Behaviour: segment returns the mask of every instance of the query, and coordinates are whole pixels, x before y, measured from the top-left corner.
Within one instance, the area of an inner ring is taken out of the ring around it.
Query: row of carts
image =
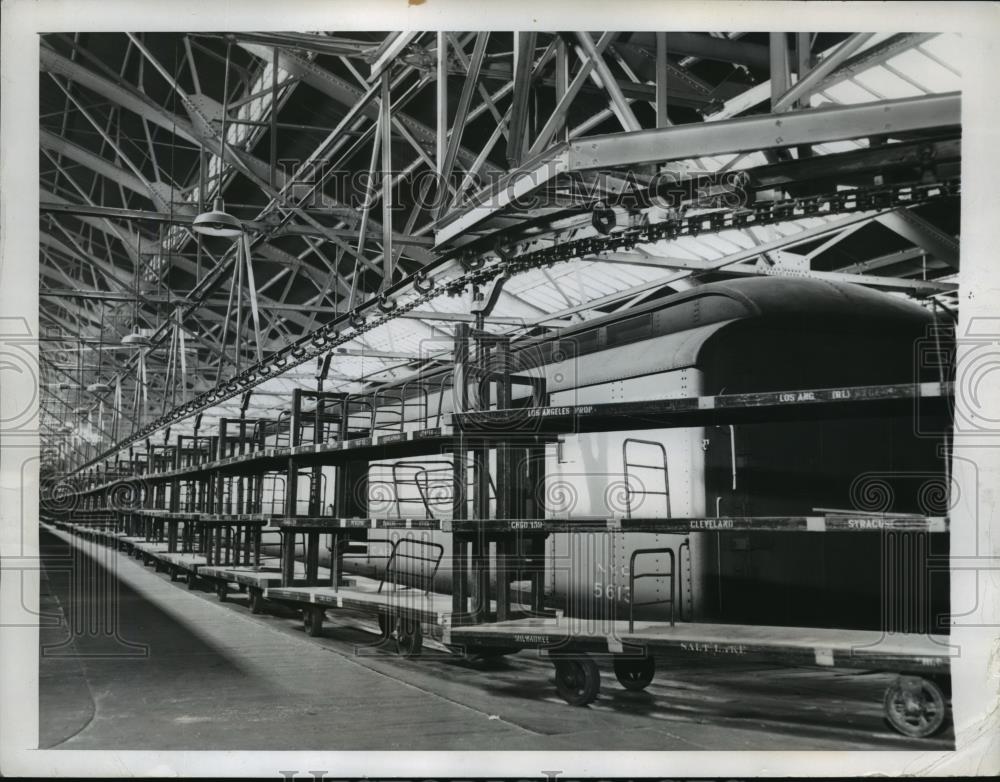
[[[247,593],[253,613],[276,603],[300,611],[306,632],[317,636],[337,610],[361,612],[377,618],[383,643],[403,655],[419,655],[425,634],[459,654],[486,657],[536,649],[552,661],[557,692],[570,704],[587,705],[599,695],[601,666],[609,663],[622,687],[638,691],[650,685],[658,668],[679,657],[887,671],[899,674],[884,694],[884,716],[891,726],[907,736],[926,737],[941,729],[946,718],[953,649],[946,636],[876,631],[643,620],[632,616],[593,618],[565,615],[545,600],[545,537],[596,531],[697,534],[718,529],[756,531],[912,531],[947,534],[948,520],[942,517],[842,514],[788,517],[682,518],[548,518],[536,492],[524,491],[525,463],[534,486],[544,479],[544,444],[567,432],[673,427],[766,420],[773,415],[854,412],[866,406],[949,405],[953,391],[949,383],[908,384],[549,407],[539,382],[482,367],[504,365],[505,342],[493,339],[494,362],[470,362],[468,345],[457,344],[455,364],[478,383],[478,412],[442,413],[422,391],[399,390],[392,415],[372,414],[393,401],[330,392],[295,390],[290,411],[277,420],[221,420],[217,433],[185,435],[95,471],[64,492],[43,502],[43,516],[55,526],[134,556],[190,586],[208,585],[225,601],[236,590]],[[372,462],[432,456],[452,467],[443,479],[451,491],[434,499],[451,505],[449,517],[371,517],[368,506],[368,469]],[[368,561],[377,546],[380,569],[366,576],[344,567],[354,556]],[[443,571],[450,572],[450,594],[435,588]],[[511,387],[520,381],[531,389],[515,403]],[[332,503],[322,484],[333,471]],[[643,576],[633,561],[629,579]],[[458,409],[470,410],[469,399],[459,399]]]

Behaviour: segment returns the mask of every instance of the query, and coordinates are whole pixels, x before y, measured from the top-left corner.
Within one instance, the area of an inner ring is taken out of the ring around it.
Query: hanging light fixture
[[[195,217],[192,224],[192,228],[195,232],[205,235],[225,237],[236,237],[243,233],[243,227],[238,219],[225,211],[223,199],[219,196],[215,198],[212,210],[200,214]],[[224,172],[227,143],[227,135],[226,120],[228,109],[229,60],[231,43],[227,43],[223,92],[221,132],[220,180],[219,190],[221,194],[222,180],[221,176]]]
[[[97,351],[98,355],[98,363],[96,375],[99,379],[102,373],[102,369],[104,348],[103,338],[105,333],[105,306],[103,300],[101,303],[101,315],[99,329],[99,339]],[[112,390],[110,385],[97,380],[87,386],[86,390],[90,393],[103,393]]]
[[[122,337],[121,342],[122,346],[139,347],[148,347],[151,343],[150,337],[146,334],[142,333],[138,327],[134,327],[133,332]]]
[[[212,210],[197,215],[193,220],[192,227],[195,232],[205,235],[224,237],[235,237],[243,234],[243,227],[240,221],[234,216],[226,212],[222,198],[215,198]]]
[[[150,337],[139,328],[140,314],[139,310],[140,294],[141,261],[142,253],[142,237],[140,233],[136,256],[136,270],[134,274],[133,323],[132,332],[123,336],[120,342],[121,346],[132,347],[148,347],[151,343]],[[103,340],[103,327],[101,339]]]

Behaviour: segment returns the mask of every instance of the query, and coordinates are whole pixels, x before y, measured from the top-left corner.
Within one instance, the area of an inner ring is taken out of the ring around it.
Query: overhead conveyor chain
[[[653,243],[658,241],[799,219],[820,215],[831,215],[911,206],[960,195],[960,180],[956,178],[938,183],[915,185],[894,185],[838,191],[834,193],[767,201],[735,209],[721,209],[687,217],[669,218],[660,222],[625,228],[608,236],[597,236],[556,244],[551,247],[511,258],[509,262],[516,268],[523,264],[529,268],[588,255],[630,248],[639,243]],[[492,238],[492,243],[479,248],[479,252],[488,252],[503,244],[503,236]]]
[[[155,420],[80,467],[77,473],[170,425],[244,393],[287,370],[324,355],[331,350],[412,311],[443,294],[456,295],[472,286],[481,286],[497,278],[582,257],[588,257],[667,239],[810,217],[881,209],[911,207],[958,196],[962,190],[958,178],[935,183],[883,185],[762,203],[746,208],[722,210],[696,216],[673,218],[599,236],[570,241],[520,254],[504,246],[511,243],[501,233],[470,247],[448,252],[415,274],[386,289],[383,294],[337,317],[322,329],[307,334],[215,388],[201,394]],[[434,280],[434,272],[452,260],[458,260],[464,272],[439,284]]]

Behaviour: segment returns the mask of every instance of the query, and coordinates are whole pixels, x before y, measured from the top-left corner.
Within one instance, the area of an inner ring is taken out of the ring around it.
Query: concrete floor
[[[569,707],[554,693],[550,664],[527,651],[489,664],[464,662],[428,640],[421,658],[408,660],[371,648],[378,634],[373,619],[331,612],[322,638],[307,637],[297,616],[288,611],[252,616],[238,593],[222,604],[213,593],[191,590],[123,555],[87,543],[87,554],[43,529],[42,613],[62,620],[41,629],[40,747],[76,749],[432,750],[705,749],[952,749],[952,730],[926,740],[906,739],[882,724],[881,699],[888,675],[757,666],[680,663],[660,672],[645,693],[623,691],[606,667],[599,699],[588,708]]]

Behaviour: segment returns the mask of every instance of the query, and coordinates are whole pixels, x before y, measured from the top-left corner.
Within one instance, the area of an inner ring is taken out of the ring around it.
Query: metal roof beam
[[[444,218],[435,236],[439,245],[468,231],[474,226],[510,205],[517,199],[544,186],[559,174],[615,167],[624,168],[661,162],[867,137],[875,135],[896,135],[921,130],[958,126],[961,120],[961,96],[958,92],[845,106],[825,107],[783,113],[779,116],[766,114],[710,123],[696,123],[591,137],[558,145],[504,178],[493,187],[479,193],[468,206],[458,208]]]
[[[694,33],[668,32],[666,36],[667,49],[671,54],[697,57],[704,59],[744,65],[757,68],[766,69],[769,65],[769,56],[768,47],[760,44]]]
[[[895,35],[860,52],[822,79],[819,84],[814,86],[813,92],[821,92],[849,79],[860,72],[872,68],[901,53],[917,46],[938,35],[937,33],[925,34],[908,33]],[[727,101],[720,110],[706,117],[706,121],[719,121],[733,117],[751,109],[767,100],[771,93],[770,81],[765,81],[754,86]],[[825,51],[817,66],[822,64],[825,58],[836,51],[838,47],[833,47]]]
[[[346,80],[297,54],[286,50],[278,53],[279,67],[300,78],[303,82],[345,106],[352,107],[364,98],[365,93]],[[427,149],[434,150],[437,142],[437,130],[418,121],[408,114],[393,108],[393,116]],[[275,53],[271,48],[245,42],[242,47],[264,61],[272,62]],[[475,161],[476,154],[464,147],[459,147],[457,154],[459,160],[468,168]],[[378,120],[378,105],[370,103],[361,108],[360,113],[373,121]],[[500,168],[490,164],[486,168],[493,174],[500,173]]]
[[[61,75],[137,114],[172,133],[196,144],[200,142],[190,122],[186,119],[166,111],[137,90],[123,82],[117,83],[61,55],[43,43],[40,50],[40,63],[42,71]]]
[[[958,126],[961,120],[961,95],[956,92],[844,106],[824,107],[784,113],[779,117],[767,114],[713,123],[694,123],[627,133],[590,137],[567,145],[565,161],[568,170],[590,170],[606,167],[623,167],[698,157],[707,157],[744,152],[869,137],[874,135],[889,136],[936,128]]]
[[[960,266],[958,241],[909,209],[899,209],[877,218],[878,222],[914,244],[922,248],[928,253],[957,270]]]
[[[150,198],[150,192],[147,183],[108,160],[91,151],[78,146],[42,127],[39,134],[40,147],[48,149],[81,165],[102,176],[146,198]]]

